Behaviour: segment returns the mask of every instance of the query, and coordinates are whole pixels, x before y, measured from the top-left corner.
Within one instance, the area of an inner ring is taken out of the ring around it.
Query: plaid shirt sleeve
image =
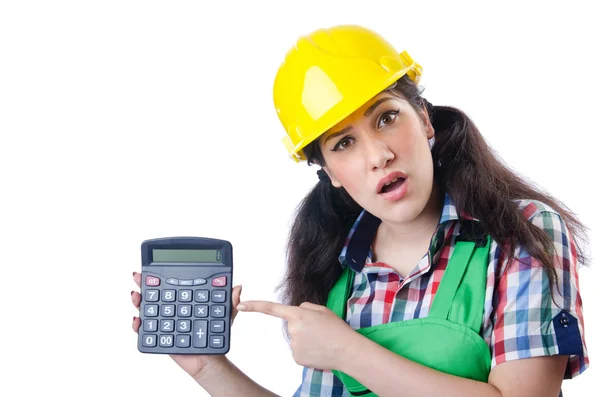
[[[303,368],[303,380],[301,384],[292,397],[349,397],[350,395],[341,382],[331,371],[309,368]]]
[[[579,268],[574,243],[570,233],[560,215],[550,208],[538,202],[530,202],[522,211],[531,223],[545,231],[554,241],[554,260],[559,290],[552,284],[553,296],[551,294],[551,285],[540,261],[531,257],[525,249],[517,249],[514,256],[520,260],[502,261],[494,302],[495,309],[492,315],[491,345],[492,355],[492,367],[507,361],[525,358],[561,354],[570,355],[564,378],[569,379],[581,374],[589,365],[589,361],[585,341],[582,302],[579,290],[578,272]]]

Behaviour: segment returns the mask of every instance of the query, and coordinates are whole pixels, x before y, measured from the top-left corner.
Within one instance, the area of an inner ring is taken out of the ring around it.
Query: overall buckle
[[[461,222],[460,232],[456,239],[457,242],[462,241],[469,241],[475,243],[475,247],[485,247],[487,243],[487,236],[480,222],[469,221],[467,222]]]

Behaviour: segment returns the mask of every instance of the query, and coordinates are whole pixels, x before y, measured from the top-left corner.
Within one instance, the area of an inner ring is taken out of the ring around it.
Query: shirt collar
[[[374,239],[381,220],[364,209],[360,214],[349,232],[344,245],[338,259],[340,263],[343,267],[348,266],[353,270],[357,272],[361,272],[367,258],[372,258],[372,250],[371,246]],[[467,220],[478,221],[463,210],[459,214],[456,205],[448,193],[445,193],[444,202],[441,215],[438,223],[438,227],[452,221],[461,220]]]

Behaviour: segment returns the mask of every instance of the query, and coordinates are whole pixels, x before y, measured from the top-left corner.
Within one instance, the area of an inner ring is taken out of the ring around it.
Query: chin
[[[375,207],[373,212],[368,209],[367,210],[379,218],[386,221],[396,223],[406,223],[415,219],[421,212],[415,202],[406,197],[396,202],[385,202],[382,206],[381,198]]]
[[[380,199],[378,200],[377,210],[377,214],[373,213],[373,215],[390,222],[399,223],[407,223],[412,221],[419,217],[425,209],[429,201],[429,197],[416,197],[410,193],[401,199],[395,202],[387,202]]]
[[[409,223],[413,221],[418,217],[419,213],[418,211],[391,211],[381,215],[384,217],[379,219],[385,220],[389,222],[396,223],[400,224]]]

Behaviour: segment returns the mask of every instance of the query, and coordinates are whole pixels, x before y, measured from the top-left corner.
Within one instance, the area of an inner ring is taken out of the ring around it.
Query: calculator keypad
[[[141,343],[143,347],[152,348],[205,348],[222,349],[225,345],[225,334],[227,311],[227,291],[223,289],[207,289],[205,285],[222,288],[227,285],[227,276],[221,276],[208,280],[200,278],[186,280],[173,278],[161,278],[147,275],[145,279],[146,288],[144,293],[142,330]]]

